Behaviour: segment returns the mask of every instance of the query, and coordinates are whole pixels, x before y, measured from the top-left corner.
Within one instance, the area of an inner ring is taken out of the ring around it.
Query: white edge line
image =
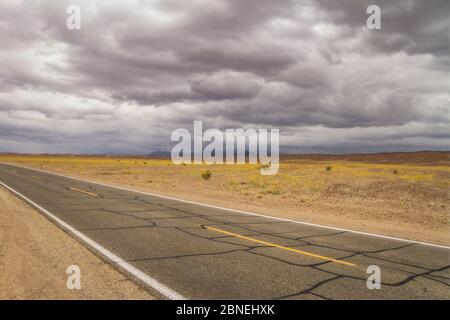
[[[101,245],[77,230],[73,227],[51,213],[22,194],[0,181],[0,185],[1,185],[27,202],[47,216],[64,230],[70,231],[74,235],[83,242],[100,253],[112,263],[122,268],[138,279],[154,289],[166,297],[173,300],[185,300],[187,299],[183,296],[164,285],[133,266]]]
[[[178,198],[160,195],[119,186],[98,182],[88,180],[81,178],[66,175],[33,168],[10,163],[0,162],[2,164],[36,171],[44,173],[63,177],[80,181],[94,184],[123,190],[143,194],[161,198],[183,202],[202,206],[212,208],[223,210],[250,215],[263,217],[276,220],[292,222],[299,224],[335,230],[342,231],[369,236],[405,242],[440,248],[442,248],[450,250],[450,246],[440,245],[431,243],[388,236],[354,230],[307,222],[262,214],[217,206],[197,202]]]

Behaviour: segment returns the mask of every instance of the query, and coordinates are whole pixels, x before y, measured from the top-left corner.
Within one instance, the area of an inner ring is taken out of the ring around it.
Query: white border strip
[[[83,242],[100,253],[112,263],[122,268],[138,279],[154,289],[166,297],[173,300],[186,300],[186,298],[178,293],[172,290],[133,266],[104,247],[77,230],[73,227],[57,217],[22,194],[0,181],[0,185],[1,185],[13,193],[27,202],[47,216],[64,230],[66,230],[70,232]]]
[[[0,162],[0,164],[8,165],[31,170],[53,175],[59,176],[84,182],[118,189],[152,196],[172,200],[198,205],[206,207],[224,210],[233,212],[262,217],[305,225],[324,228],[327,229],[342,231],[369,236],[399,241],[446,249],[450,250],[450,246],[440,245],[431,243],[388,236],[342,228],[306,222],[303,221],[284,218],[239,210],[226,208],[218,206],[201,203],[193,201],[146,192],[104,183],[91,181],[84,179],[38,169],[28,167],[10,163]]]

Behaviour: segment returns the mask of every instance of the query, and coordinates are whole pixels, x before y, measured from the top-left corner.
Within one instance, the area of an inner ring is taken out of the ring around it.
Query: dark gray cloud
[[[170,147],[170,131],[180,127],[191,128],[193,120],[204,120],[208,127],[228,128],[241,127],[280,127],[282,148],[289,151],[368,151],[387,150],[448,149],[449,104],[449,4],[448,0],[414,1],[376,1],[381,8],[382,30],[369,31],[365,26],[367,6],[375,2],[358,0],[280,1],[259,0],[243,1],[166,1],[30,1],[0,3],[0,60],[0,151],[63,152],[122,152],[145,153]],[[68,4],[79,4],[82,15],[82,30],[66,29]]]
[[[449,10],[450,2],[445,0],[433,0],[429,1],[411,0],[400,1],[380,0],[376,1],[364,0],[359,1],[351,0],[336,1],[328,0],[318,0],[317,2],[321,7],[332,22],[338,25],[350,26],[353,28],[357,28],[364,24],[366,17],[360,15],[359,12],[363,11],[371,4],[376,4],[380,6],[382,15],[382,28],[379,32],[367,34],[368,38],[366,39],[372,50],[391,53],[401,51],[411,54],[430,54],[448,57],[449,51]]]

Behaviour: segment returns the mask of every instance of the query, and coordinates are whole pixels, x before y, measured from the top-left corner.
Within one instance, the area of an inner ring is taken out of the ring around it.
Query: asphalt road
[[[0,181],[48,211],[74,229],[64,228],[69,234],[75,230],[123,260],[135,269],[135,274],[147,275],[154,280],[156,289],[161,285],[178,295],[190,299],[450,299],[450,248],[415,243],[310,225],[200,205],[116,188],[4,164],[0,164]],[[381,272],[381,289],[367,289],[367,266],[377,265]]]

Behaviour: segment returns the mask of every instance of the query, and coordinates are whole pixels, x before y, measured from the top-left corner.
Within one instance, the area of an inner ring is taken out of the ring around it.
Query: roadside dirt
[[[155,299],[150,294],[93,254],[87,249],[29,206],[0,186],[0,299]],[[69,265],[79,265],[81,273],[81,290],[68,290],[66,284],[68,276],[65,271]]]

